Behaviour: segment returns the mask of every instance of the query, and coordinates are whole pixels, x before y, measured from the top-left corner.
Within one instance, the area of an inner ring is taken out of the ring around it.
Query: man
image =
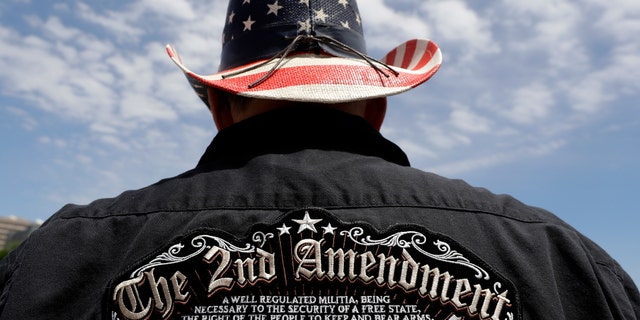
[[[99,200],[87,206],[67,206],[57,213],[2,263],[0,278],[3,285],[0,299],[2,319],[157,319],[301,320],[560,319],[636,319],[640,317],[640,294],[628,275],[603,250],[549,212],[527,206],[508,196],[498,196],[460,182],[410,168],[405,153],[378,133],[386,110],[386,96],[408,90],[428,80],[438,69],[442,58],[438,47],[429,40],[406,41],[379,61],[367,56],[355,0],[232,0],[229,4],[220,73],[203,77],[187,69],[171,46],[168,51],[212,113],[219,132],[195,169],[140,190],[126,192],[116,198]]]

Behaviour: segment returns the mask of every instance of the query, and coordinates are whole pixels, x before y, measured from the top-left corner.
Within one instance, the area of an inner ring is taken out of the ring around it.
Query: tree
[[[1,259],[8,255],[11,251],[15,249],[20,245],[22,241],[14,241],[6,244],[4,249],[0,250],[0,259]]]

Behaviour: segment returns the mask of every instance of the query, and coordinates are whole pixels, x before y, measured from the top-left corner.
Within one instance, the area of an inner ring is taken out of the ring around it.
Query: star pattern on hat
[[[324,12],[324,8],[319,9],[321,10],[315,10],[315,19],[324,23],[326,23],[326,20],[329,16]]]
[[[232,24],[233,22],[233,20],[235,16],[235,12],[231,11],[231,12],[228,17],[227,20],[227,24]]]
[[[305,20],[307,21],[299,21],[298,24],[299,26],[298,31],[300,32],[302,31],[308,34],[311,30],[311,23],[309,19]]]
[[[267,5],[269,8],[267,15],[271,14],[278,15],[278,11],[284,7],[279,5],[278,6],[278,1],[276,1],[272,4],[269,4]]]
[[[251,31],[251,29],[253,25],[256,21],[252,20],[251,16],[249,16],[247,20],[243,21],[244,27],[243,31]]]
[[[227,14],[222,40],[224,44],[245,35],[251,34],[255,31],[261,31],[276,25],[288,25],[297,26],[297,34],[312,34],[317,25],[321,24],[344,29],[351,29],[362,34],[360,17],[357,11],[355,0],[319,0],[315,1],[305,0],[231,0]]]

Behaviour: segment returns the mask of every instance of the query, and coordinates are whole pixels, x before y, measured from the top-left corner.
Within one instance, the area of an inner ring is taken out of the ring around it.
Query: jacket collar
[[[410,166],[407,156],[398,146],[386,139],[363,119],[343,112],[324,107],[303,106],[287,108],[271,111],[245,120],[220,131],[209,146],[198,164],[199,168],[214,166],[238,166],[255,157],[265,154],[285,154],[307,149],[329,150],[350,152],[367,156],[375,156],[403,166]]]

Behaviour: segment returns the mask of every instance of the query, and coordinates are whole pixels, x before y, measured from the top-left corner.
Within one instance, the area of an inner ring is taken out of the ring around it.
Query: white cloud
[[[640,33],[640,2],[632,0],[588,0],[586,2],[594,6],[594,9],[601,13],[594,26],[601,33],[614,38],[619,42],[635,41]]]
[[[25,110],[15,107],[11,106],[7,106],[3,108],[9,113],[17,117],[22,122],[22,126],[25,130],[30,131],[34,130],[38,126],[38,122],[30,113]]]
[[[174,18],[184,20],[193,20],[198,18],[192,7],[190,2],[186,1],[164,0],[143,0],[140,4],[140,6],[149,11],[154,12],[162,16],[169,18]]]
[[[414,141],[407,139],[397,139],[397,145],[404,151],[409,155],[415,156],[417,158],[437,158],[437,153],[433,151],[426,147],[425,147],[424,143],[420,143],[419,141]]]
[[[624,94],[637,94],[640,89],[640,67],[640,45],[636,42],[618,45],[612,53],[612,66],[606,70],[607,74],[612,78],[611,81],[615,83],[620,92]]]
[[[457,132],[453,130],[449,130],[446,126],[440,126],[433,124],[427,124],[423,126],[424,136],[424,142],[437,148],[447,150],[456,148],[462,146],[469,146],[473,141],[466,135],[460,132]]]
[[[510,36],[509,47],[522,54],[530,55],[534,61],[540,61],[540,58],[544,58],[544,70],[547,74],[563,76],[562,72],[588,67],[589,55],[584,43],[587,32],[589,19],[585,15],[585,11],[582,5],[569,1],[540,0],[536,1],[502,0],[502,9],[497,16],[493,17],[505,34]]]
[[[106,15],[101,15],[93,10],[90,5],[78,1],[77,5],[80,18],[100,26],[112,32],[112,34],[117,35],[119,39],[136,40],[144,33],[143,28],[131,25],[127,19],[131,16],[131,11],[119,12],[107,12]]]
[[[460,107],[455,107],[450,116],[450,122],[453,127],[459,130],[471,133],[487,133],[491,131],[491,121],[487,118],[480,115],[466,107],[462,107],[458,106]]]
[[[580,112],[595,113],[606,103],[611,101],[616,97],[606,90],[604,82],[599,79],[588,77],[576,83],[569,89],[568,93],[571,103],[573,109]]]
[[[39,17],[35,16],[29,16],[25,19],[34,27],[43,29],[45,32],[51,35],[55,38],[64,41],[69,40],[79,35],[80,31],[75,28],[70,28],[63,25],[59,17],[50,17],[45,21],[41,21]]]
[[[500,51],[499,44],[493,40],[490,21],[480,16],[479,13],[470,8],[464,1],[456,0],[431,0],[425,2],[420,6],[420,10],[433,25],[438,39],[442,39],[445,43],[459,47],[464,53],[462,59],[465,60],[470,59],[477,54],[496,53]]]
[[[415,12],[402,12],[392,8],[393,0],[385,2],[384,0],[367,0],[359,2],[359,8],[362,18],[366,38],[369,51],[378,50],[383,54],[385,54],[396,46],[407,40],[415,38],[429,38],[433,34],[429,26],[424,19]]]
[[[199,30],[191,30],[183,33],[172,43],[182,58],[186,66],[190,69],[200,74],[214,74],[218,69],[218,65],[220,58],[220,54],[222,47],[219,39]],[[222,27],[220,27],[220,35],[222,32]]]
[[[471,156],[461,160],[448,162],[440,165],[429,167],[428,170],[447,176],[455,176],[463,173],[477,171],[514,161],[518,159],[530,157],[542,157],[551,153],[563,147],[567,143],[560,141],[551,141],[541,144],[523,147],[509,149],[498,152],[476,156]]]
[[[49,136],[42,136],[37,140],[42,144],[53,145],[58,148],[63,149],[67,148],[69,146],[68,145],[67,141],[58,138],[54,138]]]
[[[555,103],[553,92],[546,86],[539,83],[534,83],[523,87],[516,89],[512,96],[511,105],[507,106],[506,117],[515,122],[521,124],[531,124],[538,123],[549,116],[551,107],[553,107]]]
[[[24,97],[31,100],[42,109],[65,118],[75,119],[86,123],[97,132],[115,132],[121,135],[131,134],[133,129],[143,129],[144,125],[157,121],[178,120],[178,111],[183,110],[188,114],[204,110],[178,69],[168,59],[162,43],[149,43],[142,51],[135,46],[116,44],[108,37],[99,39],[90,29],[84,30],[68,26],[60,17],[52,16],[43,20],[32,15],[28,19],[34,35],[24,35],[7,28],[0,29],[0,44],[7,48],[0,53],[0,68],[7,71],[0,76],[5,94]],[[137,12],[123,12],[109,11],[102,15],[85,4],[78,3],[78,16],[100,24],[105,21],[124,24],[120,27],[109,29],[119,33],[123,27],[128,30],[139,30],[130,34],[140,36],[143,29],[136,26],[145,24],[131,17],[146,12],[145,4],[132,4],[126,8],[137,7]],[[185,96],[191,97],[187,101],[198,106],[174,110],[173,105],[178,105]],[[170,16],[178,15],[188,19],[190,6],[182,6],[182,14],[170,9]],[[165,90],[175,93],[173,100],[163,101],[159,99]],[[110,21],[114,15],[129,17],[133,22],[126,19]],[[178,80],[171,84],[165,82],[167,72],[172,73],[170,79]],[[112,136],[103,140],[114,142]],[[118,139],[125,142],[130,139]]]
[[[154,97],[144,93],[138,93],[134,91],[132,92],[123,92],[121,99],[121,115],[124,120],[132,120],[147,123],[152,123],[158,121],[158,120],[173,121],[178,119],[178,115],[171,107]]]

